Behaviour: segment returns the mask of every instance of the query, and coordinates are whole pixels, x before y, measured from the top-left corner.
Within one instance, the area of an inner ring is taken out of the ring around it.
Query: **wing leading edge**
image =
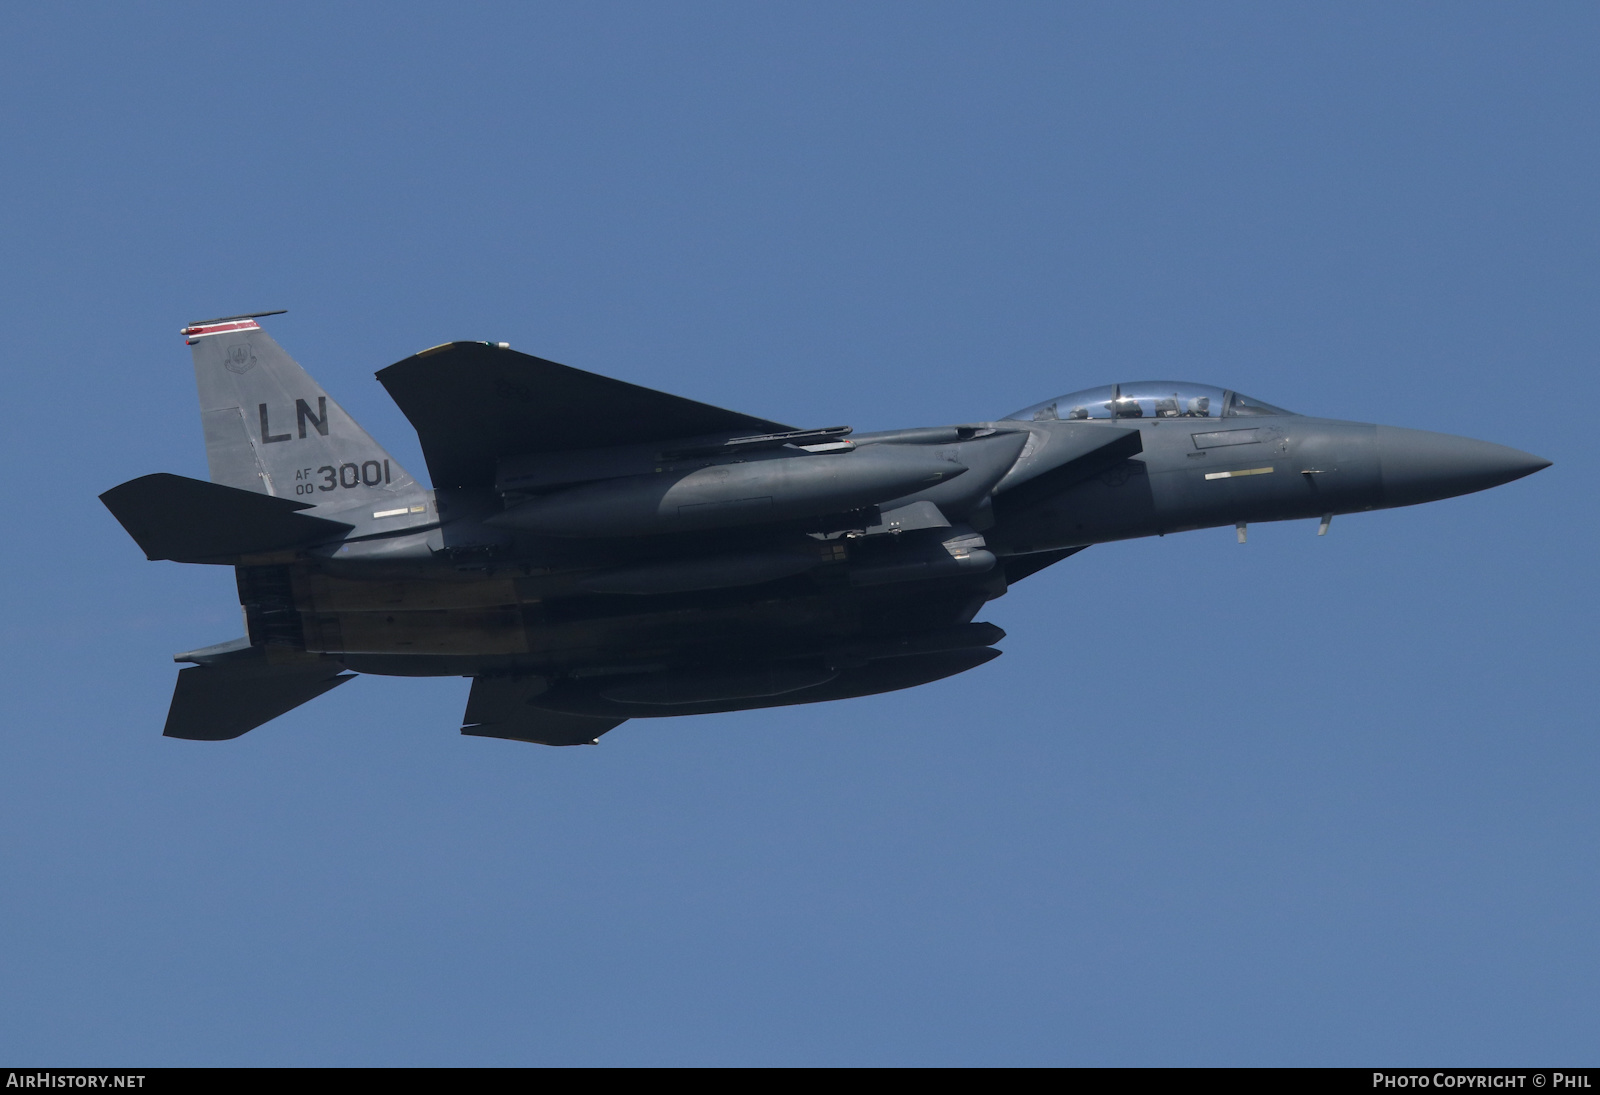
[[[489,485],[494,481],[497,461],[509,456],[662,441],[722,433],[760,433],[790,431],[792,427],[616,380],[487,343],[453,342],[416,354],[375,374],[417,431],[435,488]]]

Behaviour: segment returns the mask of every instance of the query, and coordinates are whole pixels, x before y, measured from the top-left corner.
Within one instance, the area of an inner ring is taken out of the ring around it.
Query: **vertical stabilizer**
[[[369,502],[377,511],[419,498],[423,492],[408,473],[258,326],[255,315],[194,322],[182,330],[192,350],[211,480],[228,486],[338,508]]]

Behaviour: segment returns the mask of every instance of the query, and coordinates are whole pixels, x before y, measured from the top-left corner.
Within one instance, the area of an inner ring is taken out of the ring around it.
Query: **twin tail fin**
[[[333,509],[368,505],[382,512],[423,491],[406,471],[256,323],[259,314],[193,322],[181,330],[193,355],[211,482]]]

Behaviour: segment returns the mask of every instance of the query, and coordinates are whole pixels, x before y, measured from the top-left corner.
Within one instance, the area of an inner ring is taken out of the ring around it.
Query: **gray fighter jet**
[[[803,429],[691,401],[515,352],[504,343],[452,342],[425,350],[376,373],[418,432],[433,488],[419,484],[258,326],[260,313],[189,324],[211,481],[156,473],[119,485],[100,497],[150,559],[234,566],[247,636],[174,656],[182,664],[164,733],[187,739],[232,739],[361,674],[472,677],[462,733],[555,745],[591,743],[626,720],[838,700],[911,687],[970,670],[995,658],[1003,631],[974,617],[1016,583],[1096,543],[1204,528],[1281,520],[1318,519],[1322,535],[1337,514],[1408,505],[1485,489],[1542,470],[1550,462],[1511,448],[1456,436],[1303,416],[1226,389],[1172,380],[1114,384],[1052,399],[999,420],[859,434],[847,426]]]

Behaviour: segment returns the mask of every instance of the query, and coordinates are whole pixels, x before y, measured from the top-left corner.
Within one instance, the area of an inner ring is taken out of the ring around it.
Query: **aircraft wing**
[[[435,488],[488,485],[494,482],[498,459],[517,455],[654,442],[727,432],[755,434],[790,431],[794,428],[587,372],[484,342],[453,342],[426,350],[377,372],[377,377],[417,430]]]

